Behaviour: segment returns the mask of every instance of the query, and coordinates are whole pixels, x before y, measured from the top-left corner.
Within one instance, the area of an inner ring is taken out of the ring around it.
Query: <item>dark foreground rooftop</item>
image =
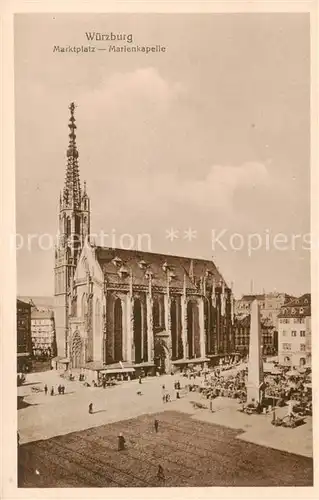
[[[192,419],[188,414],[172,411],[143,416],[44,440],[33,442],[20,446],[18,474],[19,487],[139,487],[170,486],[180,487],[191,486],[313,486],[313,461],[309,458],[284,452],[245,442],[236,438],[239,431]],[[117,452],[117,437],[121,431],[126,439],[126,450]],[[165,479],[157,479],[158,464],[163,467]],[[154,418],[159,420],[158,434],[154,429]]]

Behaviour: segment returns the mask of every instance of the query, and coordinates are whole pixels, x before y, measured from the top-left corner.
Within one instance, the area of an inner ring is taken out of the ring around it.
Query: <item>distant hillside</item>
[[[31,299],[33,303],[34,303],[36,307],[42,308],[53,309],[54,307],[54,297],[52,296],[18,296],[18,299],[28,303]]]

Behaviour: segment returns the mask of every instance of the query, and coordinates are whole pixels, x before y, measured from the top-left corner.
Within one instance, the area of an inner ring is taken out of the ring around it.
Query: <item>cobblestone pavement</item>
[[[168,410],[160,413],[150,414],[45,440],[33,442],[20,446],[19,453],[19,487],[97,487],[218,486],[312,486],[312,459],[260,446],[237,439],[238,431],[199,420],[195,423],[191,416],[185,413]],[[117,451],[117,437],[121,431],[126,439],[126,450]],[[159,480],[157,473],[159,464],[163,467],[164,477]],[[159,419],[159,428],[156,434],[154,427],[154,418]]]

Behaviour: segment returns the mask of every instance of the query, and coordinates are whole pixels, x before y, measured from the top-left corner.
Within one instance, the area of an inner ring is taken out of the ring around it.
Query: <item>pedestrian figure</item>
[[[59,383],[58,389],[58,393],[60,396],[61,392],[61,386]]]
[[[125,439],[122,433],[120,433],[118,437],[118,451],[120,451],[124,450],[125,446]]]
[[[47,395],[48,389],[47,384],[45,384],[44,389],[45,395]]]
[[[89,405],[89,414],[92,414],[93,412],[93,405],[91,402]]]
[[[65,393],[65,387],[63,384],[61,387],[61,391],[64,396]]]
[[[154,421],[154,426],[156,433],[158,432],[159,424],[159,422],[156,418]]]
[[[166,401],[166,396],[164,393],[162,399],[163,399],[163,403],[167,402]]]
[[[288,421],[291,422],[293,418],[293,405],[291,401],[289,401],[288,404],[288,408],[287,413]]]
[[[139,384],[142,384],[142,379],[140,375],[139,378]]]
[[[50,395],[51,393],[51,396],[54,396],[54,388],[52,385],[51,391]]]
[[[210,401],[210,411],[212,412],[213,411],[212,404],[212,398]]]
[[[162,466],[159,463],[158,468],[157,476],[158,480],[163,480],[164,482],[165,478],[164,471]]]

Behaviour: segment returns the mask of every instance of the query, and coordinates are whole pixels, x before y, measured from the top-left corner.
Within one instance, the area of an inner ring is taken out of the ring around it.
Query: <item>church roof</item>
[[[134,250],[130,250],[101,247],[96,247],[96,257],[106,277],[109,284],[129,283],[131,273],[134,285],[143,285],[147,286],[149,282],[149,273],[152,275],[152,286],[167,286],[168,282],[168,276],[170,276],[170,287],[183,288],[185,278],[187,288],[196,289],[203,277],[207,275],[207,283],[214,279],[217,286],[220,281],[225,281],[213,261],[209,260],[199,259]],[[120,272],[123,267],[129,272]]]

